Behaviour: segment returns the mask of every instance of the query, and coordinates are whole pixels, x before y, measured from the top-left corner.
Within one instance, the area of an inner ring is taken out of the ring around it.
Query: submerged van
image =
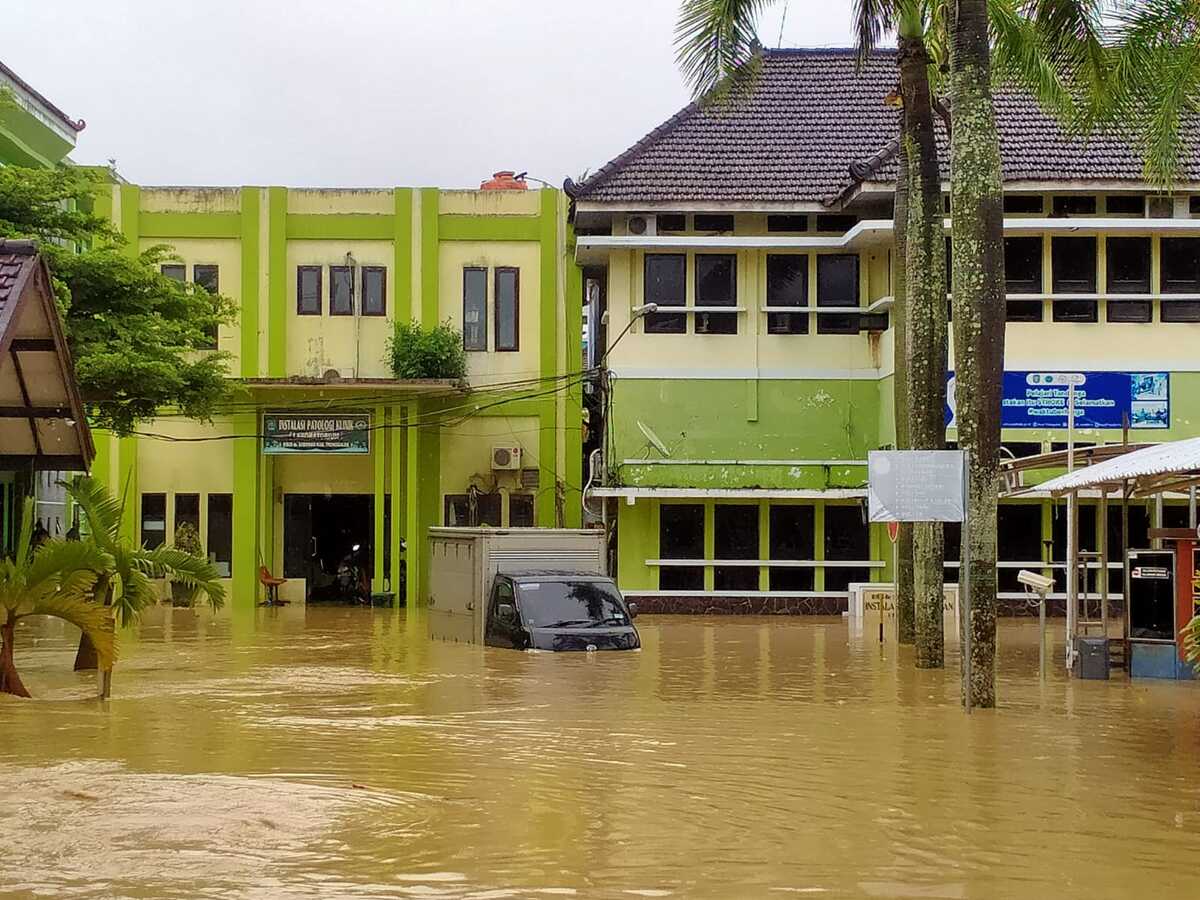
[[[555,651],[631,650],[640,648],[640,637],[633,623],[637,606],[627,604],[612,580],[607,577],[563,572],[533,572],[516,575],[496,574],[487,608],[484,636],[485,644],[492,646]]]

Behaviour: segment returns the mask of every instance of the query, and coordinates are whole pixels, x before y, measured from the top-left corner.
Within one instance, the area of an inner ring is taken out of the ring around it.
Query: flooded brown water
[[[1067,898],[1200,896],[1200,684],[1067,681],[1055,668],[1043,686],[1037,676],[1036,626],[1004,625],[1000,711],[965,716],[957,704],[957,671],[915,672],[909,659],[851,640],[842,620],[642,618],[643,651],[625,654],[532,654],[426,642],[422,623],[391,612],[286,609],[259,612],[259,622],[239,624],[182,611],[157,611],[124,646],[110,703],[94,701],[92,679],[69,673],[74,637],[65,626],[41,622],[22,631],[17,660],[36,701],[0,698],[0,895],[70,897],[699,897]]]

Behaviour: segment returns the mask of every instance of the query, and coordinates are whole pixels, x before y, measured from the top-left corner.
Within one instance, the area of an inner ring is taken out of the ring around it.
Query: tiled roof
[[[31,240],[0,240],[0,313],[2,313],[21,277],[27,268],[31,268],[37,264],[36,248]]]
[[[898,83],[894,51],[877,51],[859,70],[853,50],[842,49],[766,50],[759,76],[748,94],[722,104],[692,103],[572,190],[577,199],[602,202],[741,201],[768,202],[826,202],[861,180],[892,182],[896,171],[894,149],[899,113],[884,101]],[[996,109],[1005,181],[1142,180],[1142,159],[1126,140],[1114,135],[1070,136],[1027,95],[1011,90],[997,92]],[[1183,180],[1200,181],[1200,154],[1193,152],[1185,162]],[[948,173],[948,153],[942,133],[942,169]]]

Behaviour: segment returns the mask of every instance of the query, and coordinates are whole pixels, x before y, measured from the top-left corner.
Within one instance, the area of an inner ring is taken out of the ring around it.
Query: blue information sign
[[[1165,429],[1170,427],[1170,381],[1168,372],[1081,372],[1082,382],[1075,387],[1075,426],[1079,428],[1122,428],[1125,415],[1133,429]],[[1055,372],[1006,371],[1003,377],[1002,428],[1046,428],[1063,429],[1067,428],[1068,385],[1054,383]],[[955,376],[950,373],[947,391],[947,426],[956,427]]]

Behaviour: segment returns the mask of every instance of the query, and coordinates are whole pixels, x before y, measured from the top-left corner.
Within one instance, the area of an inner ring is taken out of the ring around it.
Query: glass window
[[[854,227],[858,221],[858,217],[851,215],[843,215],[827,214],[816,216],[816,231],[821,232],[844,233]]]
[[[805,255],[782,255],[768,254],[767,259],[767,306],[784,307],[790,306],[803,307],[808,305],[808,274],[809,258]],[[809,329],[809,318],[807,313],[768,313],[767,326],[769,334],[807,334]]]
[[[227,577],[231,574],[233,502],[232,494],[208,494],[207,552],[209,561],[213,563],[222,576]]]
[[[1140,217],[1145,216],[1146,206],[1144,195],[1111,195],[1106,198],[1106,214],[1113,216],[1125,216]]]
[[[767,231],[773,233],[778,232],[793,233],[806,232],[808,228],[808,216],[803,214],[780,214],[767,216]]]
[[[827,505],[825,509],[825,559],[831,561],[866,561],[870,559],[869,531],[865,522],[862,508],[857,504],[850,506]],[[825,569],[825,591],[845,592],[851,582],[869,582],[870,569],[866,567],[827,567]]]
[[[1006,195],[1004,197],[1004,213],[1015,215],[1041,215],[1044,210],[1044,200],[1042,195]]]
[[[695,259],[696,291],[696,306],[736,306],[737,297],[736,278],[736,256],[729,254],[696,254]],[[737,334],[737,313],[696,313],[695,332],[699,334]]]
[[[1172,293],[1200,293],[1200,238],[1163,237],[1161,241],[1161,292],[1165,294]]]
[[[463,493],[458,495],[446,495],[444,501],[444,522],[447,527],[467,527],[471,526],[470,517],[470,508],[469,497]]]
[[[1109,299],[1106,303],[1106,318],[1107,322],[1124,323],[1147,323],[1152,321],[1152,302],[1148,300],[1115,300]]]
[[[552,627],[559,623],[590,623],[627,624],[628,620],[622,600],[614,588],[602,581],[565,581],[536,579],[526,577],[518,583],[517,592],[522,619],[527,625]]]
[[[474,524],[480,526],[501,527],[501,495],[498,493],[476,494],[476,520]]]
[[[196,493],[176,493],[175,498],[174,526],[176,533],[182,524],[187,524],[196,529],[199,538],[200,518],[200,495]]]
[[[166,493],[144,493],[141,497],[141,539],[144,546],[151,549],[161,546],[166,542]]]
[[[464,349],[468,351],[486,351],[488,347],[487,326],[487,272],[486,268],[468,267],[463,269],[463,333]]]
[[[1053,197],[1052,205],[1053,215],[1059,217],[1094,215],[1097,211],[1097,198],[1093,195],[1062,195]]]
[[[714,510],[714,556],[721,560],[757,560],[759,556],[759,510],[757,505],[735,504],[717,504]],[[758,566],[715,566],[714,571],[714,586],[715,590],[756,591],[759,586]]]
[[[723,214],[696,214],[693,218],[693,227],[696,232],[732,232],[734,228],[734,216]]]
[[[817,257],[817,306],[859,307],[859,256],[852,254],[824,254]],[[859,317],[855,314],[818,314],[818,334],[854,334],[858,333]]]
[[[362,271],[362,315],[369,316],[386,316],[386,268],[381,266],[363,266]]]
[[[699,504],[663,504],[660,508],[659,556],[663,559],[704,559],[704,506]],[[661,590],[704,590],[704,566],[661,566],[659,572],[659,586]]]
[[[997,521],[997,557],[1000,561],[1032,563],[1045,559],[1042,544],[1041,506],[1037,504],[1002,504],[998,506]],[[1022,590],[1016,579],[1018,569],[1000,568],[998,572],[999,590],[1004,591]]]
[[[193,267],[193,280],[196,285],[201,287],[211,295],[219,294],[219,267],[214,264],[198,264]],[[205,329],[208,341],[206,345],[207,349],[216,349],[218,345],[218,326],[214,323]]]
[[[1151,290],[1151,239],[1147,237],[1108,237],[1106,241],[1107,285],[1107,293],[1137,293],[1148,294]]]
[[[791,505],[771,505],[769,512],[769,559],[774,560],[813,560],[815,555],[815,519],[813,506]],[[807,567],[773,567],[769,570],[771,591],[813,591],[815,569]]]
[[[495,271],[495,350],[500,351],[519,351],[519,270],[514,267],[498,267]]]
[[[1200,322],[1200,301],[1178,300],[1163,299],[1160,305],[1160,320],[1165,323],[1191,323]]]
[[[1006,292],[1010,294],[1043,294],[1043,242],[1041,237],[1035,236],[1005,237],[1004,246],[1005,258]]]
[[[1058,294],[1091,294],[1097,291],[1097,240],[1093,237],[1057,237],[1052,237],[1052,292]],[[1057,301],[1053,303],[1053,317],[1055,322],[1097,322],[1097,301],[1088,299]]]
[[[530,494],[509,494],[509,527],[535,527],[535,519],[534,496]]]
[[[173,264],[161,264],[161,273],[165,276],[179,282],[186,282],[186,266],[183,264]]]
[[[686,215],[682,214],[659,214],[657,218],[657,230],[660,232],[681,232],[686,231]]]
[[[330,315],[346,316],[354,314],[353,291],[353,269],[349,266],[330,266]]]
[[[1097,548],[1097,505],[1080,502],[1077,507],[1079,548],[1081,552],[1095,552]],[[1052,559],[1061,563],[1067,560],[1066,547],[1066,502],[1055,503],[1052,512]],[[1055,591],[1066,591],[1066,569],[1054,569]],[[1008,578],[1000,577],[1001,590],[1023,590],[1016,580],[1015,573]],[[1098,588],[1095,571],[1089,571],[1087,580],[1089,592]],[[1119,549],[1116,554],[1116,558],[1120,558]],[[1039,555],[1030,559],[1042,559]],[[1006,583],[1012,587],[1004,587]]]
[[[322,271],[320,266],[300,266],[297,270],[297,315],[320,315],[322,311],[322,302],[321,289]]]
[[[646,254],[644,265],[644,303],[655,303],[660,309],[666,307],[682,307],[686,305],[686,256],[682,254]],[[657,312],[645,316],[645,333],[666,333],[681,334],[686,332],[686,314]]]

